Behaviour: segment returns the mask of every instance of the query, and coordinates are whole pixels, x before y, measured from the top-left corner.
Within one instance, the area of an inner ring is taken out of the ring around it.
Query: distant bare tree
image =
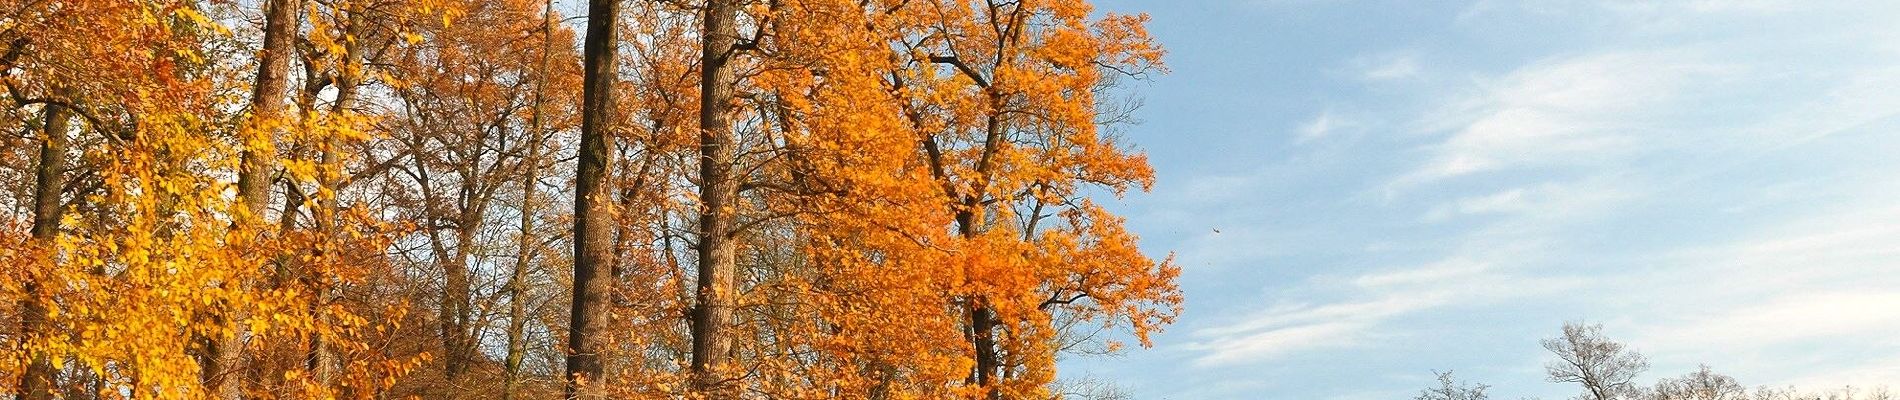
[[[1548,363],[1546,367],[1549,381],[1560,383],[1576,383],[1582,385],[1586,391],[1580,398],[1588,400],[1613,400],[1633,397],[1639,390],[1630,382],[1650,365],[1644,356],[1603,336],[1600,324],[1565,323],[1562,336],[1543,340],[1543,346],[1557,356],[1559,360]]]
[[[1093,377],[1085,377],[1075,380],[1060,380],[1054,383],[1054,387],[1060,399],[1087,400],[1130,400],[1134,398],[1132,394],[1110,381],[1101,380]]]
[[[1657,400],[1743,400],[1748,398],[1746,388],[1741,385],[1732,377],[1714,372],[1706,365],[1701,365],[1699,370],[1673,379],[1664,379],[1657,383],[1650,398]]]
[[[1893,400],[1900,397],[1883,387],[1863,391],[1855,387],[1849,386],[1843,388],[1815,395],[1809,395],[1798,397],[1802,399],[1827,400]]]
[[[1466,382],[1459,382],[1455,380],[1451,371],[1439,372],[1434,371],[1440,384],[1433,388],[1422,390],[1414,400],[1484,400],[1488,399],[1487,391],[1491,386],[1480,384],[1473,386]]]

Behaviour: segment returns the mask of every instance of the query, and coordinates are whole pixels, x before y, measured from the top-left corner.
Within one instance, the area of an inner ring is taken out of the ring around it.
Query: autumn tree
[[[539,169],[543,132],[539,131],[549,108],[535,106],[543,69],[536,55],[545,49],[541,19],[542,4],[526,1],[483,1],[451,4],[462,23],[431,27],[417,33],[421,38],[406,46],[403,65],[412,66],[396,73],[406,83],[396,94],[406,117],[396,124],[408,162],[398,167],[413,190],[412,215],[423,224],[420,240],[429,251],[418,259],[433,265],[443,277],[436,307],[445,377],[455,382],[484,360],[479,341],[493,317],[480,311],[506,288],[485,289],[488,278],[484,266],[500,264],[499,255],[482,250],[503,245],[488,233],[504,222],[498,201],[506,190],[524,187],[520,177],[529,168]],[[563,51],[547,57],[570,56]],[[564,68],[548,76],[559,78]]]
[[[16,279],[10,279],[5,294],[22,303],[23,341],[7,349],[10,360],[27,360],[18,381],[28,398],[116,390],[135,380],[151,384],[139,391],[158,397],[175,396],[201,387],[186,344],[172,339],[207,329],[174,323],[171,317],[203,311],[194,295],[207,276],[200,263],[217,263],[212,229],[197,229],[218,220],[221,202],[203,192],[204,182],[187,174],[185,168],[209,160],[216,146],[205,121],[216,118],[217,70],[200,48],[218,34],[193,4],[170,2],[131,4],[80,2],[30,2],[5,5],[9,18],[0,41],[6,43],[3,75],[9,114],[40,112],[39,158],[31,243],[9,243],[0,253]],[[174,328],[177,336],[155,338],[127,337],[127,333]]]
[[[1125,324],[1145,346],[1148,333],[1171,320],[1180,299],[1172,280],[1179,270],[1166,262],[1156,263],[1137,250],[1121,221],[1088,198],[1093,189],[1118,194],[1132,188],[1148,188],[1152,174],[1142,156],[1127,151],[1099,129],[1097,95],[1108,74],[1141,74],[1159,67],[1160,51],[1144,33],[1140,16],[1110,15],[1091,22],[1087,3],[1068,1],[945,3],[916,8],[909,32],[891,38],[892,52],[906,61],[904,69],[891,73],[893,93],[902,101],[920,143],[914,153],[940,187],[942,212],[953,219],[955,264],[961,270],[947,300],[961,312],[973,362],[967,382],[985,397],[1037,397],[1053,374],[1051,312],[1075,312],[1106,324]]]
[[[312,288],[353,279],[336,266],[375,266],[377,256],[337,257],[354,246],[381,248],[376,233],[356,226],[340,230],[357,239],[324,255],[306,252],[318,242],[304,235],[263,235],[271,190],[279,182],[312,182],[329,161],[295,159],[277,162],[275,141],[302,146],[353,135],[347,125],[285,113],[290,70],[242,51],[245,36],[213,17],[235,8],[191,2],[51,2],[26,2],[6,11],[21,18],[6,32],[33,36],[8,66],[7,93],[20,107],[56,105],[85,123],[70,132],[65,197],[53,206],[73,210],[47,228],[56,245],[21,259],[30,282],[58,282],[16,292],[47,306],[39,322],[63,335],[31,335],[18,353],[54,362],[52,382],[64,396],[168,398],[308,396],[348,385],[367,397],[401,366],[302,362],[318,354],[306,339],[323,335],[336,353],[361,351],[362,329],[380,328],[341,308],[317,304]],[[245,92],[266,93],[262,118],[242,107]],[[280,221],[291,221],[299,212],[290,206],[275,210]],[[275,24],[269,30],[296,32],[294,21]],[[304,38],[319,46],[339,43],[318,35]],[[302,7],[270,5],[275,17]],[[298,362],[278,362],[279,351]],[[263,40],[280,48],[287,39]],[[258,70],[271,78],[254,83]],[[355,358],[375,364],[388,359]],[[291,53],[271,53],[288,61]]]
[[[1124,110],[1105,101],[1115,81],[1160,70],[1159,55],[1135,16],[1093,15],[1084,2],[812,1],[590,2],[583,43],[576,43],[558,4],[546,0],[45,1],[6,4],[0,34],[6,102],[0,129],[21,133],[0,143],[12,214],[0,221],[0,261],[19,266],[0,287],[20,332],[7,332],[5,389],[32,397],[251,398],[548,397],[560,384],[570,396],[638,398],[1015,398],[1051,394],[1057,355],[1113,353],[1123,333],[1143,342],[1179,311],[1174,266],[1142,254],[1120,220],[1093,200],[1150,185],[1145,159],[1109,134]]]
[[[527,153],[521,160],[519,211],[519,229],[515,259],[506,286],[509,301],[506,352],[504,359],[505,381],[502,398],[513,399],[517,397],[522,376],[522,367],[527,351],[527,332],[529,285],[531,266],[540,247],[536,235],[539,207],[539,192],[546,151],[542,150],[549,138],[551,127],[557,126],[548,114],[555,107],[548,104],[549,86],[554,51],[558,42],[565,48],[572,40],[571,35],[557,42],[555,38],[556,26],[552,0],[544,0],[542,13],[540,57],[532,75],[533,94],[529,126],[527,128]]]

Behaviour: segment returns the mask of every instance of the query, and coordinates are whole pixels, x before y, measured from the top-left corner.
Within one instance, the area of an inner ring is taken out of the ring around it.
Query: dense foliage
[[[1127,105],[1112,101],[1116,82],[1158,72],[1162,53],[1142,29],[1146,17],[1095,13],[1084,0],[592,1],[584,33],[549,0],[13,0],[0,2],[0,84],[0,302],[0,392],[27,398],[555,398],[563,393],[600,398],[1046,398],[1055,395],[1055,361],[1061,353],[1115,351],[1124,337],[1143,344],[1181,311],[1176,266],[1143,253],[1121,219],[1090,199],[1150,188],[1153,174],[1142,155],[1117,142],[1108,127],[1127,122]]]

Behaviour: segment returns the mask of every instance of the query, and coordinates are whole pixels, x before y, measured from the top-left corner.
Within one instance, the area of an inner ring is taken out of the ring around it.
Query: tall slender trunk
[[[48,104],[44,110],[43,135],[36,174],[37,179],[34,198],[34,215],[31,236],[47,257],[53,256],[53,244],[64,209],[61,199],[64,186],[65,155],[70,116],[66,108]],[[27,297],[23,300],[20,327],[25,340],[50,333],[47,319],[48,309],[45,302],[50,301],[42,290],[39,276],[29,276],[22,286]],[[55,371],[48,354],[34,354],[20,378],[19,392],[21,400],[49,400],[53,398]]]
[[[259,64],[254,83],[251,105],[253,129],[244,130],[238,182],[238,196],[244,210],[240,217],[240,229],[244,231],[256,230],[260,237],[266,227],[261,223],[271,196],[271,176],[276,162],[273,129],[254,129],[280,124],[288,83],[289,63],[300,10],[300,0],[267,0],[265,6],[265,22],[262,50],[258,57]],[[245,333],[241,330],[216,338],[209,361],[202,368],[213,397],[221,399],[236,400],[242,396],[242,361]],[[222,323],[240,327],[249,315],[236,305],[228,304]],[[249,285],[249,282],[226,282],[231,285]]]
[[[253,124],[280,124],[288,85],[288,71],[298,14],[300,0],[267,0],[263,43],[250,104]],[[245,131],[240,172],[237,183],[240,200],[251,220],[260,220],[267,209],[270,197],[271,174],[275,163],[275,149],[271,143],[274,129],[251,129]]]
[[[351,34],[346,36],[344,46],[344,64],[337,73],[338,94],[331,111],[332,116],[344,117],[353,111],[362,79],[361,69],[364,63],[361,40],[364,23],[363,11],[360,4],[352,2],[348,4],[345,29]],[[323,202],[315,211],[315,226],[322,240],[320,251],[335,253],[337,249],[335,211],[341,204],[335,199],[342,177],[341,140],[334,136],[326,138],[320,150],[321,173],[319,177],[319,196],[328,191],[331,197],[319,199]],[[309,358],[310,367],[316,381],[325,388],[334,388],[341,365],[339,355],[330,338],[313,336]],[[324,324],[336,324],[334,317],[319,308],[332,301],[336,295],[333,288],[319,281],[319,287],[312,305],[312,310]],[[336,257],[342,254],[319,254]]]
[[[509,321],[507,333],[507,352],[505,360],[505,378],[503,399],[516,399],[521,367],[526,351],[525,328],[528,316],[526,300],[528,275],[533,254],[536,202],[539,173],[538,165],[540,161],[539,140],[533,140],[525,163],[529,164],[522,179],[524,189],[521,209],[520,234],[515,262],[507,287],[509,294]]]
[[[444,345],[444,359],[445,375],[452,381],[467,372],[475,354],[473,341],[470,335],[469,323],[471,319],[471,280],[468,263],[474,241],[474,234],[479,229],[481,214],[466,207],[456,222],[455,249],[444,264],[445,284],[439,318],[440,329]],[[473,197],[465,193],[464,197]],[[465,188],[465,192],[473,190]]]
[[[590,0],[584,51],[582,125],[580,146],[577,163],[574,205],[574,271],[565,394],[568,398],[587,397],[603,397],[603,367],[599,360],[599,352],[605,348],[611,284],[612,240],[612,191],[610,187],[614,97],[613,89],[616,79],[618,0]]]
[[[698,239],[698,279],[695,310],[691,323],[693,349],[691,367],[694,389],[711,398],[736,398],[736,386],[724,376],[732,343],[729,328],[735,294],[736,246],[733,235],[738,181],[733,174],[735,167],[734,142],[728,117],[736,78],[730,66],[737,42],[736,17],[738,6],[734,0],[708,0],[704,11],[702,27],[702,67],[700,78],[700,208]]]
[[[520,210],[520,233],[515,265],[507,285],[510,298],[503,400],[512,400],[518,397],[520,370],[526,351],[525,329],[526,315],[526,282],[532,257],[533,233],[535,229],[535,212],[544,124],[546,76],[553,44],[552,0],[544,0],[543,40],[539,64],[535,76],[535,88],[529,132],[528,154],[522,161],[525,170],[521,182],[523,189]]]

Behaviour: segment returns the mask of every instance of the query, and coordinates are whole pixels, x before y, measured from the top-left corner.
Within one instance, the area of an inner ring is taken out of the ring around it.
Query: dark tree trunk
[[[288,82],[289,67],[301,4],[300,0],[267,0],[265,6],[265,23],[262,47],[251,100],[251,123],[274,124],[281,123]],[[271,175],[276,164],[275,149],[272,145],[274,129],[251,129],[244,135],[238,181],[238,194],[245,213],[240,217],[242,229],[267,229],[261,222],[268,208],[271,195]],[[204,377],[213,397],[226,400],[236,400],[242,397],[242,361],[245,333],[240,331],[214,339],[209,359],[203,366]],[[230,308],[222,317],[223,323],[240,326],[249,316],[235,305],[225,305]],[[245,285],[250,283],[235,282],[228,284]]]
[[[702,29],[702,68],[700,76],[700,194],[701,205],[698,232],[696,307],[691,323],[693,342],[691,369],[695,389],[710,398],[736,398],[736,387],[721,372],[726,366],[733,341],[727,329],[731,322],[732,303],[735,295],[736,245],[733,235],[738,177],[734,176],[734,144],[728,116],[736,78],[730,66],[737,42],[736,21],[737,3],[732,0],[709,0],[704,11]]]
[[[251,101],[252,122],[282,123],[274,120],[282,117],[288,82],[289,64],[300,5],[300,0],[267,0],[263,46],[255,79]],[[245,140],[238,183],[239,197],[251,219],[261,218],[267,209],[270,197],[271,174],[275,163],[275,150],[267,145],[273,140],[271,130],[253,130]]]
[[[583,95],[581,140],[577,163],[574,205],[574,271],[565,391],[568,398],[586,397],[591,398],[602,397],[603,367],[599,360],[599,352],[605,348],[611,285],[612,239],[612,191],[610,187],[614,86],[616,79],[618,0],[590,0],[584,48]]]
[[[40,150],[34,201],[34,218],[31,233],[34,242],[43,247],[46,255],[52,255],[52,243],[57,233],[64,208],[60,196],[64,188],[63,173],[65,169],[66,138],[70,118],[68,111],[59,106],[47,105],[45,109],[44,136]],[[34,354],[22,375],[19,388],[21,400],[49,400],[53,398],[56,370],[47,354]],[[47,308],[45,303],[47,294],[42,293],[38,276],[31,276],[22,284],[26,297],[23,301],[20,328],[27,340],[36,336],[48,334]]]

